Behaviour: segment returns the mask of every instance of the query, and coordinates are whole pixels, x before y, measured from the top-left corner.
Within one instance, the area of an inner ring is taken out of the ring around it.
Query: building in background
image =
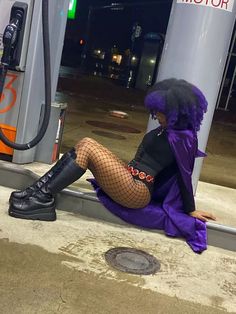
[[[77,10],[73,20],[68,20],[65,42],[62,60],[62,65],[75,68],[82,73],[113,79],[118,83],[128,88],[135,88],[144,90],[154,83],[157,73],[172,4],[172,0],[160,1],[162,0],[137,2],[128,0],[118,3],[111,4],[111,1],[102,2],[96,0],[86,1],[81,0],[77,4]],[[236,110],[236,105],[233,106],[236,96],[236,56],[235,31],[232,42],[218,99],[217,107],[226,110]],[[75,5],[74,0],[71,4]]]
[[[168,1],[153,2],[145,1],[137,3],[133,2],[99,6],[91,6],[89,9],[86,29],[83,36],[77,36],[74,29],[72,34],[72,26],[73,21],[69,21],[68,31],[66,37],[62,62],[63,66],[72,66],[72,61],[76,67],[82,67],[84,73],[107,77],[114,79],[121,84],[127,87],[135,87],[139,88],[140,84],[136,86],[136,82],[142,57],[143,51],[146,51],[147,41],[150,39],[147,34],[156,34],[151,40],[153,44],[157,43],[156,51],[158,55],[151,59],[156,61],[152,65],[156,70],[159,59],[160,45],[161,41],[155,39],[163,36],[158,34],[164,34],[167,28],[172,1]],[[81,37],[83,37],[83,44],[81,44]],[[157,72],[153,71],[151,75]]]

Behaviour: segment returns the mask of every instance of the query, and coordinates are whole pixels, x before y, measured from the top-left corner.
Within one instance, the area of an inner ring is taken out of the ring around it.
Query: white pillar
[[[223,74],[235,20],[236,12],[236,0],[173,0],[173,3],[168,26],[164,48],[157,78],[157,81],[173,77],[186,80],[200,88],[206,97],[208,102],[208,110],[203,122],[200,132],[198,133],[199,145],[200,150],[205,151],[214,112]],[[196,161],[193,176],[193,187],[195,192],[199,178],[203,159],[199,157]],[[152,129],[156,126],[150,118],[148,125],[148,130]]]

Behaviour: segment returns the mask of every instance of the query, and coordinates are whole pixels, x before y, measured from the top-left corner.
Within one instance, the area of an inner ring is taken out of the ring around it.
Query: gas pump
[[[69,0],[26,0],[22,1],[4,0],[0,0],[0,97],[0,155],[10,156],[15,163],[28,163],[37,160],[37,145],[44,135],[50,120],[51,103],[55,96],[60,63],[69,4]],[[58,129],[50,135],[56,138]],[[40,147],[42,151],[42,144]]]
[[[24,37],[24,31],[28,5],[22,2],[15,2],[11,9],[10,20],[4,31],[2,40],[3,44],[3,53],[0,64],[0,96],[3,90],[8,68],[17,69],[20,65],[21,54],[23,37]],[[31,148],[38,144],[45,134],[48,126],[51,108],[51,78],[50,55],[49,43],[48,16],[48,1],[44,0],[42,3],[42,16],[44,51],[44,78],[46,83],[45,86],[45,109],[43,121],[39,132],[33,140],[25,144],[17,144],[7,138],[0,127],[0,139],[5,145],[18,150],[26,150]]]

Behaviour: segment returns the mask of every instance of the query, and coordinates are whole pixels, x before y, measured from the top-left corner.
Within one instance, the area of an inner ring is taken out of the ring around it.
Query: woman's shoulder
[[[197,139],[197,135],[196,134],[193,130],[187,129],[180,130],[176,129],[167,129],[167,135],[169,140],[172,141],[178,141],[195,140]]]

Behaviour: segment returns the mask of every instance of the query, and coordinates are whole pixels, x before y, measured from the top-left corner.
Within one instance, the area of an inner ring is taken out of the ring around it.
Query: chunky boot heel
[[[56,214],[55,210],[56,206],[55,200],[53,196],[48,194],[44,194],[43,192],[39,191],[35,191],[31,196],[26,199],[17,200],[13,202],[10,204],[8,212],[10,216],[17,218],[48,221],[52,221],[56,220]]]
[[[13,208],[10,207],[9,210],[9,215],[12,217],[16,218],[33,220],[50,221],[55,221],[56,219],[56,214],[55,207],[49,208],[47,210],[38,208],[38,211],[26,212],[18,211]]]

